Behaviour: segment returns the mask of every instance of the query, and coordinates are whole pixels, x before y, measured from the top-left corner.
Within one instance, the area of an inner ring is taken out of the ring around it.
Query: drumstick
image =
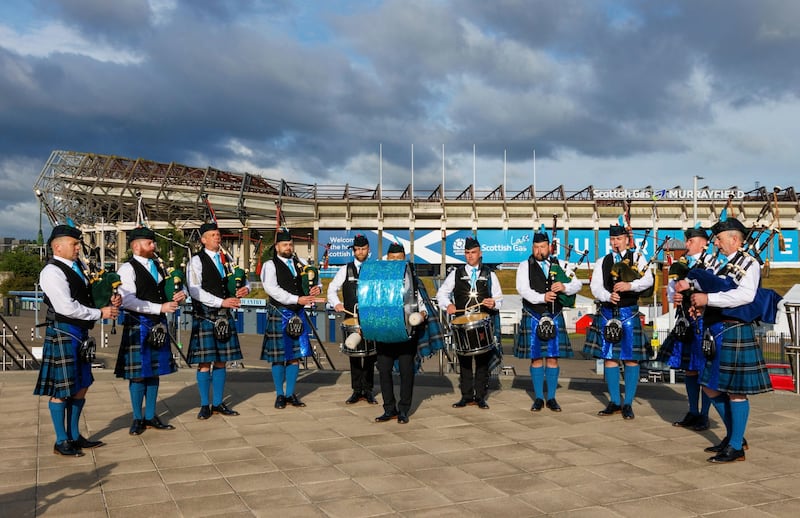
[[[351,312],[345,309],[342,310],[342,311],[347,314],[351,315],[353,317],[357,317],[357,314],[353,312]]]

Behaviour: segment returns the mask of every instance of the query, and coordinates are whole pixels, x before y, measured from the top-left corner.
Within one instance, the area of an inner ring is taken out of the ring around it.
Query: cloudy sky
[[[412,148],[415,190],[428,193],[441,183],[443,168],[447,190],[459,192],[476,180],[476,188],[488,191],[504,183],[512,194],[536,182],[538,193],[563,185],[570,192],[588,187],[691,187],[694,174],[705,177],[700,183],[714,188],[792,185],[800,158],[800,60],[800,2],[793,0],[644,1],[560,0],[324,0],[4,0],[0,5],[0,236],[35,237],[39,213],[32,187],[52,149],[112,154],[250,173],[302,182],[372,188],[379,183],[381,145],[383,189],[402,189],[411,182]]]

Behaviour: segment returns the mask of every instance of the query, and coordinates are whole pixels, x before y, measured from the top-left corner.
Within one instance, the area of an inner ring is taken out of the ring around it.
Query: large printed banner
[[[533,230],[504,230],[482,229],[477,231],[477,238],[481,245],[483,262],[489,264],[518,263],[527,259],[532,250]],[[582,229],[569,229],[566,244],[563,230],[559,231],[556,239],[558,258],[572,262],[579,261],[583,252],[587,252],[584,263],[592,263],[610,251],[608,228],[597,231]],[[378,232],[373,230],[320,230],[319,234],[318,257],[323,257],[326,244],[330,244],[328,259],[330,265],[342,265],[352,260],[351,244],[355,235],[360,233],[366,236],[370,244],[371,259],[378,259],[379,241]],[[442,238],[440,230],[416,230],[414,234],[414,259],[415,263],[440,265],[442,261]],[[785,250],[780,252],[777,237],[761,253],[762,258],[775,262],[798,262],[798,230],[783,231]],[[648,233],[646,241],[644,231],[634,230],[635,242],[648,259],[667,237],[683,241],[684,235],[682,229],[661,229]],[[473,235],[471,230],[447,230],[444,251],[447,264],[464,264],[464,245],[466,238]],[[411,234],[409,230],[383,230],[381,251],[385,254],[391,242],[399,242],[404,246],[407,254],[411,252]],[[758,239],[760,248],[767,237],[766,232]],[[663,254],[659,254],[658,260],[663,259]],[[547,234],[552,238],[550,230]]]

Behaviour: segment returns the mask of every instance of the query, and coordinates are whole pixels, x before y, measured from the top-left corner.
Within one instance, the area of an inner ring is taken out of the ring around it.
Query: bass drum
[[[364,339],[387,343],[407,342],[412,336],[413,327],[408,321],[409,315],[418,311],[418,306],[415,291],[416,280],[411,265],[405,261],[367,261],[362,264],[358,279],[357,293],[359,321]]]

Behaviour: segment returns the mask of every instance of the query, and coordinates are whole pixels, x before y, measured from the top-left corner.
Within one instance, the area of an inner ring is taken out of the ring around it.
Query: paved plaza
[[[372,516],[670,516],[799,516],[800,508],[800,397],[786,391],[753,397],[746,461],[725,465],[707,464],[703,448],[718,441],[721,427],[712,410],[712,429],[698,434],[669,424],[684,415],[685,405],[682,384],[642,383],[634,407],[636,420],[595,416],[607,402],[601,377],[593,372],[594,361],[563,359],[558,399],[565,411],[531,413],[530,381],[524,360],[509,360],[515,372],[500,377],[488,400],[491,409],[450,407],[458,397],[456,375],[418,374],[410,424],[373,422],[383,407],[369,404],[344,405],[350,393],[349,372],[310,369],[301,371],[298,392],[308,407],[276,410],[268,365],[257,360],[229,372],[226,401],[242,415],[197,421],[198,397],[192,368],[162,378],[158,411],[161,419],[177,426],[175,431],[148,430],[141,436],[128,435],[131,418],[127,382],[115,378],[111,369],[95,370],[96,381],[89,393],[83,421],[87,436],[107,442],[78,459],[53,455],[54,437],[46,400],[32,395],[36,372],[0,372],[0,399],[4,413],[0,436],[0,515],[9,517],[78,515],[123,517],[222,516],[320,516],[353,518]],[[245,357],[257,358],[257,344],[245,347]]]

